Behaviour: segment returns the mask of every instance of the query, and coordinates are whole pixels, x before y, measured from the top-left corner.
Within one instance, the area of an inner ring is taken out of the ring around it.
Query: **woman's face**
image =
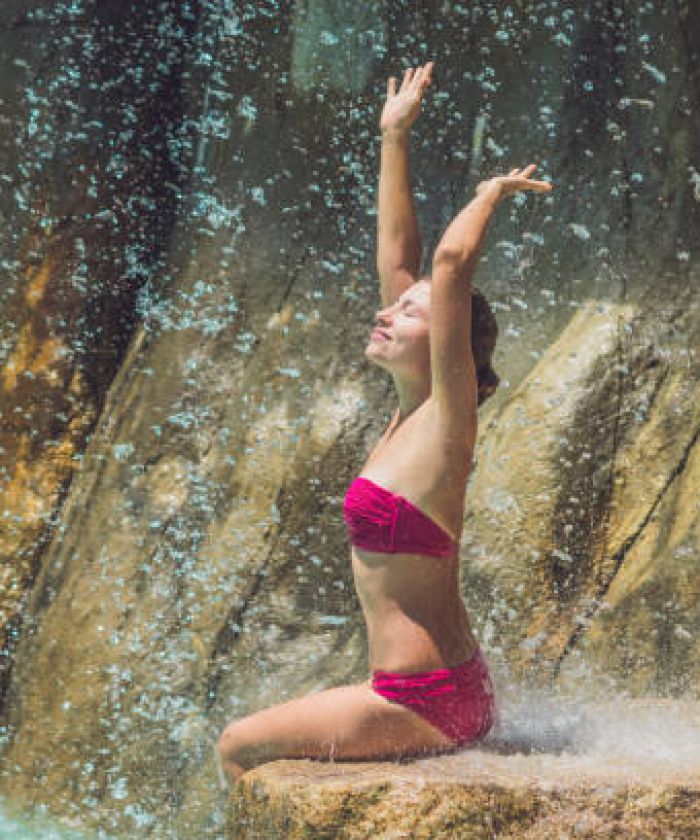
[[[376,322],[365,350],[365,357],[391,372],[415,375],[424,375],[430,372],[429,337],[430,303],[430,282],[420,280],[411,285],[392,305],[378,312],[376,316]]]

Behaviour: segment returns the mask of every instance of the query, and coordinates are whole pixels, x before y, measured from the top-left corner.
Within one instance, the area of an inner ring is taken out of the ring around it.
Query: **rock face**
[[[700,486],[700,405],[696,397],[700,366],[694,348],[700,347],[700,312],[690,292],[665,303],[659,291],[636,307],[593,304],[582,307],[502,410],[484,429],[477,468],[469,490],[467,561],[474,576],[469,596],[481,624],[481,637],[496,640],[517,677],[539,685],[557,679],[562,687],[607,690],[622,686],[636,694],[684,695],[700,692],[700,594],[691,581],[698,573],[700,516],[694,500]],[[673,334],[680,330],[687,346],[673,353]],[[478,605],[494,602],[498,608],[487,612]]]
[[[138,293],[149,273],[163,268],[160,259],[179,212],[178,197],[192,163],[184,143],[177,161],[169,144],[188,135],[182,68],[194,25],[175,3],[143,4],[125,14],[119,3],[101,3],[89,13],[80,14],[80,2],[69,9],[38,1],[28,12],[23,3],[9,2],[4,8],[3,32],[15,36],[2,42],[3,67],[9,68],[0,83],[3,106],[0,146],[3,186],[0,202],[0,245],[3,257],[3,284],[0,292],[0,475],[0,705],[6,692],[23,609],[48,544],[56,535],[58,515],[105,402],[107,389],[119,369],[139,322]],[[153,36],[156,27],[172,24],[168,43]]]
[[[633,840],[685,840],[700,831],[700,783],[637,784],[593,773],[585,781],[554,769],[538,778],[536,762],[524,762],[516,769],[507,767],[507,761],[486,761],[478,752],[472,762],[462,761],[456,773],[445,760],[432,769],[388,771],[385,765],[320,768],[279,761],[247,774],[233,800],[228,836],[241,840],[312,840],[342,836],[355,840],[371,837],[403,838],[468,838],[474,840],[558,840],[562,837]]]
[[[312,840],[342,836],[350,838],[463,838],[471,840],[558,840],[563,837],[638,840],[686,840],[700,833],[700,751],[696,747],[695,766],[680,768],[662,760],[638,762],[616,756],[608,743],[605,758],[589,748],[552,754],[512,752],[496,741],[488,747],[482,746],[439,758],[426,758],[398,764],[343,762],[280,761],[264,765],[243,775],[233,788],[227,836],[241,840]],[[696,707],[693,726],[684,733],[700,744],[700,707]],[[633,704],[626,714],[635,716]],[[669,714],[670,708],[656,711]]]
[[[3,288],[0,565],[5,590],[0,594],[11,672],[3,714],[2,793],[30,804],[41,803],[80,826],[133,836],[221,837],[225,824],[211,756],[217,735],[229,720],[305,692],[367,677],[366,640],[351,579],[341,506],[344,491],[392,412],[395,398],[386,380],[361,355],[380,298],[374,268],[378,117],[387,77],[424,53],[439,59],[438,82],[413,139],[413,173],[429,268],[432,247],[483,176],[534,156],[558,187],[546,203],[513,203],[495,219],[477,281],[493,304],[502,329],[495,362],[503,387],[483,408],[463,541],[464,595],[508,710],[525,685],[583,696],[604,691],[698,696],[698,350],[697,254],[700,226],[696,164],[700,147],[696,47],[700,23],[682,3],[656,15],[639,8],[630,20],[559,11],[543,20],[521,3],[485,15],[477,4],[399,5],[315,2],[290,4],[180,3],[102,3],[80,23],[67,6],[62,24],[74,52],[56,51],[54,85],[40,46],[19,57],[43,81],[41,113],[57,114],[65,142],[52,154],[51,131],[38,137],[32,115],[37,91],[27,91],[22,142],[0,138],[0,154],[24,185],[40,158],[35,209],[18,239],[13,291]],[[503,825],[530,831],[550,806],[526,792],[504,794]],[[662,828],[684,813],[681,793],[655,812]],[[482,759],[495,776],[474,794],[482,805],[507,769]],[[7,231],[9,192],[0,196]],[[648,41],[665,45],[653,58]]]

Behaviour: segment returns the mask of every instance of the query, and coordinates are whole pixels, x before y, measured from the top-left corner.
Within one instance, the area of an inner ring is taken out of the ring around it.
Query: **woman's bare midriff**
[[[476,642],[472,634],[466,610],[459,591],[459,558],[442,558],[411,554],[387,554],[361,550],[353,546],[351,550],[354,582],[367,624],[370,669],[409,673],[451,667],[469,659],[476,649]]]
[[[351,546],[352,566],[356,591],[367,622],[370,669],[407,673],[451,667],[470,659],[477,647],[459,588],[459,556],[448,558],[411,554],[396,554],[372,552]],[[463,438],[446,438],[438,407],[430,397],[399,427],[397,410],[384,434],[370,455],[360,474],[412,502],[459,542],[463,520],[464,491],[471,467],[471,456],[476,436],[476,425],[465,428]]]

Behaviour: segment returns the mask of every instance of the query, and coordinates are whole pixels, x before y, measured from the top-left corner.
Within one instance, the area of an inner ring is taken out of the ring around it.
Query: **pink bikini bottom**
[[[407,674],[395,673],[378,670],[372,673],[372,687],[375,692],[389,700],[404,706],[426,719],[460,746],[484,737],[496,722],[496,713],[493,688],[488,667],[481,650],[477,648],[475,654],[467,661],[453,667]]]

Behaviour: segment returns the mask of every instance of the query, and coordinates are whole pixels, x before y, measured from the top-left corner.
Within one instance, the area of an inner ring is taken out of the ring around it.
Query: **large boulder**
[[[695,502],[700,481],[700,406],[696,397],[700,368],[700,309],[690,289],[670,300],[660,291],[635,305],[590,303],[580,309],[498,414],[484,428],[477,451],[478,466],[469,487],[465,553],[472,585],[465,588],[483,640],[520,680],[536,684],[560,682],[572,691],[624,690],[639,695],[699,696],[700,690],[700,592],[695,584],[700,554],[700,510]]]
[[[3,6],[0,153],[3,187],[0,193],[0,250],[3,258],[0,297],[0,710],[4,704],[26,602],[49,542],[62,532],[57,520],[100,414],[106,409],[106,395],[140,323],[139,291],[163,282],[160,262],[180,210],[180,200],[191,170],[193,150],[184,140],[193,133],[185,108],[192,101],[181,71],[196,23],[176,1],[127,7],[117,2],[101,2],[83,19],[78,5],[68,9],[44,1],[27,5],[13,0]],[[179,154],[174,155],[174,139],[181,139]]]
[[[368,837],[485,840],[558,840],[568,836],[588,840],[688,840],[700,833],[700,706],[683,710],[662,704],[629,704],[588,709],[584,715],[563,717],[564,725],[549,720],[549,729],[518,743],[513,730],[508,737],[450,755],[392,763],[364,762],[277,761],[251,770],[239,779],[232,792],[226,836],[238,840],[316,840],[339,837],[360,840]],[[675,716],[675,732],[668,743],[654,734],[654,727],[670,713]],[[693,748],[682,750],[683,740]]]

